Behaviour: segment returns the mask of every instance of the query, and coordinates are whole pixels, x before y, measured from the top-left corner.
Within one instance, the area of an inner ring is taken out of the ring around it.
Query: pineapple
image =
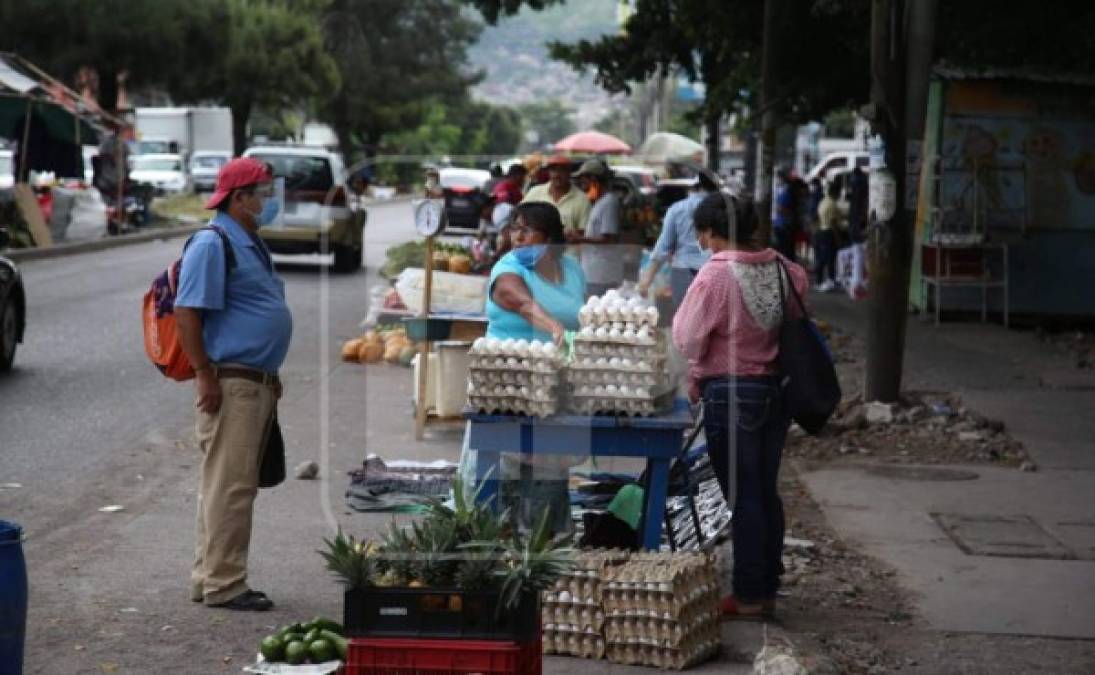
[[[350,590],[372,586],[376,573],[376,561],[367,545],[363,542],[356,541],[353,536],[345,536],[340,529],[333,540],[323,539],[328,548],[317,552],[324,558],[328,570],[335,576]]]
[[[459,563],[460,554],[456,550],[456,533],[453,523],[447,520],[427,519],[420,524],[414,524],[412,528],[415,538],[417,555],[413,565],[414,577],[428,587],[438,588],[451,586]]]
[[[398,586],[407,585],[413,578],[413,569],[415,553],[414,548],[414,543],[406,530],[397,526],[394,521],[390,525],[387,533],[382,535],[379,560],[383,572],[382,577],[387,586]]]
[[[501,568],[499,555],[494,553],[467,553],[459,566],[454,580],[457,588],[469,592],[488,590],[497,586],[497,574]]]

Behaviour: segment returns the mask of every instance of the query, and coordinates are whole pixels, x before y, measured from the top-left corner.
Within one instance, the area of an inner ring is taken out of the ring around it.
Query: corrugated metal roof
[[[997,68],[993,67],[967,68],[944,64],[935,67],[933,72],[936,77],[949,80],[967,80],[976,79],[999,80],[1017,80],[1022,81],[1081,86],[1095,86],[1095,74],[1085,73],[1072,73],[1033,68]]]

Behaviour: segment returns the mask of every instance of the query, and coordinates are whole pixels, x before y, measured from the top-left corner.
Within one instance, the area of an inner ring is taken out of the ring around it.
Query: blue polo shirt
[[[214,231],[201,231],[192,238],[183,255],[175,306],[202,310],[204,347],[211,361],[218,363],[238,363],[272,374],[276,373],[282,365],[288,350],[292,331],[292,317],[285,300],[284,283],[274,271],[268,250],[258,237],[252,235],[227,214],[218,213],[211,222],[226,233],[233,249],[236,264],[225,279],[226,264],[222,238]]]

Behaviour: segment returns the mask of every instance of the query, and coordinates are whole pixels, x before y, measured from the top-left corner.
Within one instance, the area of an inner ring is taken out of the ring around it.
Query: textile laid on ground
[[[374,511],[414,510],[421,505],[423,498],[432,497],[444,500],[448,498],[457,467],[455,463],[440,460],[428,463],[399,460],[387,461],[375,455],[369,455],[361,469],[351,472],[351,482],[346,494],[348,505],[355,510],[367,512]]]

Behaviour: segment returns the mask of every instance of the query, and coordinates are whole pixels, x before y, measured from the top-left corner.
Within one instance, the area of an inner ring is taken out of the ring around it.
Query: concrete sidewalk
[[[907,339],[904,389],[954,392],[961,395],[967,407],[987,417],[1003,420],[1012,436],[1023,443],[1038,473],[976,465],[945,474],[932,470],[872,472],[870,465],[804,471],[802,478],[838,533],[896,569],[902,586],[911,591],[924,621],[937,630],[1095,639],[1095,427],[1095,372],[1076,369],[1069,358],[1032,334],[989,324],[955,323],[935,327],[910,316]],[[835,294],[811,296],[815,314],[842,329],[865,337],[866,305]]]

